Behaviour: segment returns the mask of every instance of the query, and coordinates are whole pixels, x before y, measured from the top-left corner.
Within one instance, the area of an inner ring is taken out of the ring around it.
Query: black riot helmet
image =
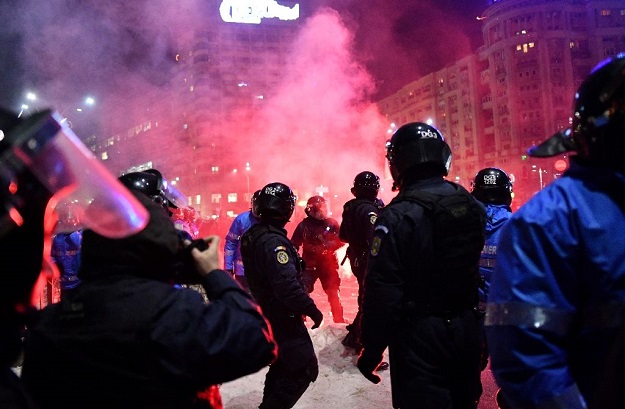
[[[452,154],[450,149],[441,133],[435,127],[419,122],[412,122],[400,127],[386,144],[386,157],[389,162],[390,169],[394,182],[394,190],[401,186],[407,171],[417,171],[427,169],[443,176],[447,175],[450,167]]]
[[[368,171],[363,171],[356,175],[351,189],[351,193],[357,198],[365,198],[373,200],[377,197],[379,191],[380,185],[380,180],[378,176],[372,172]]]
[[[293,213],[295,207],[296,197],[288,186],[282,183],[276,182],[272,182],[263,187],[253,201],[252,209],[252,213],[263,221],[282,228],[289,220]]]
[[[611,168],[625,173],[625,162],[622,157],[625,153],[625,53],[621,53],[613,57],[607,59],[596,65],[580,86],[575,94],[573,118],[571,128],[557,133],[542,143],[528,150],[528,155],[536,157],[550,157],[569,151],[576,152],[579,159],[588,165]]]
[[[161,173],[161,172],[155,169],[150,169],[143,171],[126,173],[118,178],[128,189],[141,192],[150,197],[155,202],[160,205],[171,215],[172,213],[170,208],[188,208],[186,197],[166,180]]]
[[[480,170],[472,183],[472,195],[478,200],[483,203],[505,205],[510,206],[512,199],[512,183],[506,172],[498,168],[491,167]]]
[[[318,220],[324,220],[328,218],[328,214],[329,212],[327,203],[325,199],[321,196],[313,196],[308,199],[307,204],[305,208],[305,214],[310,217],[314,218]]]

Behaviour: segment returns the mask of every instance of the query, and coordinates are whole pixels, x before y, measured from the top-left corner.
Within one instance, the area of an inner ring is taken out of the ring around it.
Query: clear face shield
[[[73,230],[88,228],[101,235],[112,238],[122,238],[139,232],[145,227],[149,219],[149,213],[136,199],[103,165],[79,139],[57,113],[47,110],[25,118],[5,135],[11,145],[0,156],[0,171],[2,176],[10,180],[26,169],[31,172],[52,195],[48,205],[48,209],[66,206],[71,206],[78,224],[70,224]],[[13,222],[19,221],[19,206],[8,211]]]

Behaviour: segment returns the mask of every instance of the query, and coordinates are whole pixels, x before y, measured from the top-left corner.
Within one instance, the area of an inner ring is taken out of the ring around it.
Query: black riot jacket
[[[115,242],[128,248],[117,248],[114,242],[100,239],[91,242],[88,235],[83,242],[81,284],[58,303],[50,305],[38,313],[27,329],[22,378],[35,400],[43,409],[51,407],[74,408],[206,408],[208,403],[196,397],[208,387],[256,372],[273,361],[278,353],[269,326],[250,296],[224,271],[216,270],[201,279],[209,304],[195,289],[174,287],[162,279],[168,275],[166,265],[155,266],[153,261],[142,263],[139,254],[147,258],[152,252],[155,259],[165,263],[173,257],[167,253],[177,239],[173,223],[162,220],[161,226],[149,226],[137,236]],[[160,214],[150,207],[150,224],[158,221]],[[106,247],[89,248],[92,244],[105,242]],[[123,253],[115,258],[116,249]]]
[[[246,276],[252,293],[267,316],[271,318],[274,313],[299,316],[314,316],[318,310],[314,302],[307,292],[301,280],[302,262],[295,248],[286,235],[286,231],[262,222],[253,226],[241,238],[241,250]]]

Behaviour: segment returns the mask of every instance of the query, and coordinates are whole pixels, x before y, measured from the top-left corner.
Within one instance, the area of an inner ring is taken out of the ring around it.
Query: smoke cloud
[[[356,173],[368,169],[382,176],[385,172],[384,149],[388,124],[378,111],[374,101],[395,91],[407,83],[472,52],[475,36],[455,23],[473,20],[479,1],[433,1],[406,2],[399,0],[309,0],[305,8],[316,12],[305,21],[293,45],[281,84],[263,104],[259,119],[252,123],[243,123],[244,113],[233,111],[220,123],[212,124],[215,132],[241,136],[232,150],[231,163],[250,163],[253,170],[252,191],[271,181],[281,181],[293,186],[302,200],[323,190],[321,186],[331,186],[330,199],[338,195],[332,209],[336,213],[344,201],[350,199],[349,189]],[[66,114],[83,104],[84,95],[94,95],[97,105],[82,113],[91,129],[106,121],[121,129],[141,123],[149,109],[158,109],[142,99],[152,91],[177,92],[172,76],[178,45],[190,38],[193,31],[206,23],[202,18],[208,7],[214,7],[219,1],[135,0],[131,1],[65,0],[4,0],[0,8],[5,24],[0,33],[8,60],[1,63],[5,79],[21,93],[32,89],[38,93],[40,106],[52,106]],[[108,108],[119,105],[121,100],[128,108],[123,116],[107,117]],[[388,201],[391,195],[389,180],[383,180],[384,198]],[[2,102],[15,104],[21,98],[4,94]],[[210,143],[211,135],[199,135],[202,143]],[[128,156],[128,167],[135,164],[136,158]]]
[[[273,98],[269,100],[252,132],[253,140],[260,142],[250,145],[249,157],[268,159],[259,164],[265,168],[261,173],[298,188],[303,199],[319,193],[315,190],[323,186],[342,187],[341,193],[348,193],[341,198],[346,199],[355,175],[364,170],[370,170],[379,174],[383,172],[384,156],[385,130],[388,126],[370,99],[375,90],[373,78],[351,53],[353,36],[342,23],[339,13],[331,9],[324,8],[306,22],[294,44],[284,79]]]

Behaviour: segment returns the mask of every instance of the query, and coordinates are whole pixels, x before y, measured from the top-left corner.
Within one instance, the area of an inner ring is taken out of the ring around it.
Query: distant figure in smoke
[[[330,304],[334,323],[345,323],[342,306],[339,293],[341,280],[339,274],[339,267],[336,252],[343,244],[339,238],[339,225],[336,220],[328,216],[328,204],[322,196],[313,196],[308,199],[305,209],[306,216],[297,226],[291,238],[292,242],[298,250],[302,247],[302,254],[306,267],[302,275],[302,280],[308,292],[313,293],[315,282],[319,280]]]
[[[492,370],[507,408],[625,408],[625,242],[623,235],[625,228],[625,52],[597,64],[575,93],[571,128],[557,133],[527,152],[532,157],[557,157],[572,151],[569,169],[516,211],[504,227],[499,242],[495,268],[491,283],[486,314],[486,330]]]
[[[428,124],[416,122],[402,125],[387,144],[387,156],[395,187],[400,192],[379,214],[376,221],[364,285],[365,289],[363,306],[361,342],[363,346],[357,365],[362,374],[371,382],[378,383],[381,379],[375,372],[388,346],[393,408],[476,408],[482,392],[480,362],[482,347],[481,321],[477,311],[480,255],[484,244],[485,212],[482,204],[460,185],[445,180],[451,161],[451,150],[438,130]]]
[[[246,275],[251,292],[269,321],[278,345],[278,360],[271,365],[266,376],[262,402],[259,409],[288,409],[294,406],[312,382],[317,379],[319,368],[313,344],[303,319],[304,316],[310,317],[314,323],[311,329],[317,328],[322,324],[323,315],[307,292],[302,281],[302,262],[296,249],[288,238],[284,227],[293,214],[296,198],[289,186],[275,181],[263,187],[253,202],[253,212],[261,220],[245,232],[241,240],[241,250]]]
[[[80,282],[77,275],[80,265],[80,250],[82,239],[82,230],[79,229],[79,221],[77,213],[71,204],[66,204],[63,206],[59,206],[57,227],[60,231],[54,235],[52,243],[52,259],[59,269],[60,275],[59,284],[60,282],[61,297],[66,292],[78,286]]]
[[[260,221],[257,216],[253,214],[251,207],[248,211],[241,213],[235,217],[225,238],[224,251],[224,269],[232,274],[235,279],[243,289],[249,292],[249,286],[245,276],[243,263],[240,246],[241,236],[251,227]],[[260,189],[253,194],[251,204],[260,193]]]
[[[356,174],[351,192],[355,197],[344,204],[339,236],[342,241],[349,244],[346,255],[349,259],[352,272],[358,283],[358,312],[352,324],[348,325],[348,333],[342,342],[346,347],[353,348],[358,355],[362,348],[360,341],[362,306],[364,291],[363,283],[367,267],[367,260],[372,241],[374,224],[383,205],[382,201],[377,197],[380,186],[379,177],[371,171],[364,171]]]
[[[485,315],[488,292],[496,261],[498,242],[502,228],[512,215],[511,207],[512,199],[512,183],[506,172],[498,168],[489,167],[478,171],[472,183],[472,195],[484,205],[486,212],[486,231],[485,242],[482,252],[479,265],[480,274],[479,297],[479,311],[482,317]],[[485,337],[482,358],[482,371],[488,366],[488,352]]]

